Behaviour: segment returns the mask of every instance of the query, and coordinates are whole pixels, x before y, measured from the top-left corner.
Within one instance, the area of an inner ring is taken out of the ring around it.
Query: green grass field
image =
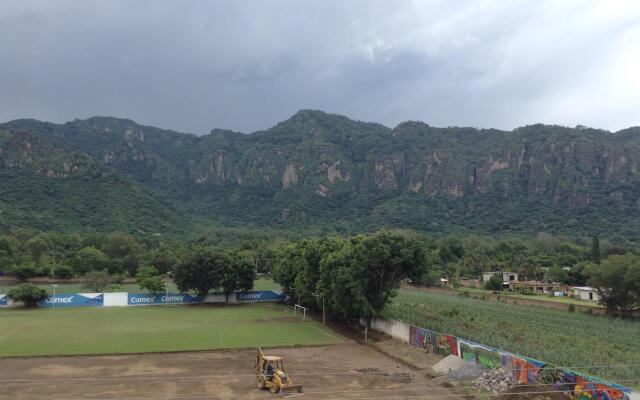
[[[176,351],[265,346],[313,345],[338,343],[344,340],[341,336],[315,321],[298,322],[283,310],[284,306],[264,303],[260,304],[221,306],[176,306],[172,307],[150,306],[119,308],[83,308],[31,309],[10,309],[0,310],[0,357],[13,356],[65,355]]]
[[[461,296],[407,289],[402,289],[399,294],[384,311],[384,316],[436,331],[451,334],[501,349],[557,365],[571,367],[605,378],[617,380],[630,386],[640,386],[640,322],[588,315],[560,310],[512,304]],[[587,366],[613,366],[609,368],[587,368]],[[634,382],[626,381],[635,378]]]
[[[88,291],[86,290],[81,283],[70,283],[66,284],[59,284],[56,288],[56,294],[73,293],[80,293]],[[119,292],[142,293],[147,292],[135,283],[126,283],[106,289],[106,292]],[[281,290],[281,287],[269,278],[260,278],[255,281],[253,290]],[[47,284],[38,284],[37,286],[46,290],[49,294],[53,294],[53,288]],[[0,285],[0,293],[7,293],[12,286]],[[175,285],[171,283],[169,290],[174,293],[178,291]]]

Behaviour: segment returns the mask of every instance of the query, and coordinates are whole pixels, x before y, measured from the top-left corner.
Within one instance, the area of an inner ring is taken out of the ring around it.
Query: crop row
[[[575,370],[587,372],[603,378],[615,380],[628,386],[640,386],[640,323],[636,322],[564,311],[511,304],[439,293],[403,289],[394,300],[384,311],[384,316],[429,329],[454,335],[525,356],[529,356],[554,365],[571,367]]]

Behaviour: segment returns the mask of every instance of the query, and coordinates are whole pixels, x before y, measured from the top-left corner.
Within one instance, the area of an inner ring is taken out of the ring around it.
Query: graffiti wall
[[[496,368],[500,367],[512,373],[517,382],[522,385],[545,384],[552,386],[553,390],[564,391],[576,400],[632,400],[630,388],[610,382],[605,381],[599,378],[563,368],[559,368],[535,359],[518,355],[468,340],[391,320],[380,320],[373,323],[373,327],[380,327],[383,332],[390,334],[394,331],[398,331],[396,325],[401,325],[408,328],[408,343],[425,351],[442,355],[456,355],[471,363],[478,364],[488,368]]]
[[[445,356],[448,355],[458,355],[458,342],[457,337],[449,335],[442,334],[429,330],[413,326],[410,326],[409,331],[410,331],[409,342],[413,346],[421,348],[426,351]]]

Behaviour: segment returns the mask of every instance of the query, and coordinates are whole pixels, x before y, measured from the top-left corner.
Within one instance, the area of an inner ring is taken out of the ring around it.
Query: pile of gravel
[[[467,362],[461,358],[457,356],[453,355],[449,355],[435,364],[432,368],[436,373],[441,374],[445,374],[462,369],[473,368],[473,365]]]
[[[516,386],[516,381],[512,374],[501,368],[493,369],[483,373],[473,383],[474,388],[478,390],[484,390],[489,391],[495,394],[504,392]]]
[[[468,381],[476,379],[484,372],[488,370],[487,368],[479,364],[475,364],[468,362],[457,356],[449,355],[433,366],[432,368],[435,373],[441,375],[446,374],[447,378],[457,381]]]

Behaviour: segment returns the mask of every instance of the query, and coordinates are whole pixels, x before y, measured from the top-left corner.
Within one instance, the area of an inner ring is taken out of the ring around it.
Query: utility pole
[[[323,295],[315,294],[317,293],[312,293],[313,296],[317,298],[317,297],[321,297],[322,301],[322,313],[323,325],[326,326],[326,322],[325,303],[325,299]]]
[[[52,312],[55,311],[55,306],[56,302],[55,300],[57,284],[53,284],[51,285],[53,288],[53,293]]]
[[[169,308],[168,307],[169,298],[168,300],[169,289],[169,283],[165,282],[164,284],[165,286],[165,308]]]

